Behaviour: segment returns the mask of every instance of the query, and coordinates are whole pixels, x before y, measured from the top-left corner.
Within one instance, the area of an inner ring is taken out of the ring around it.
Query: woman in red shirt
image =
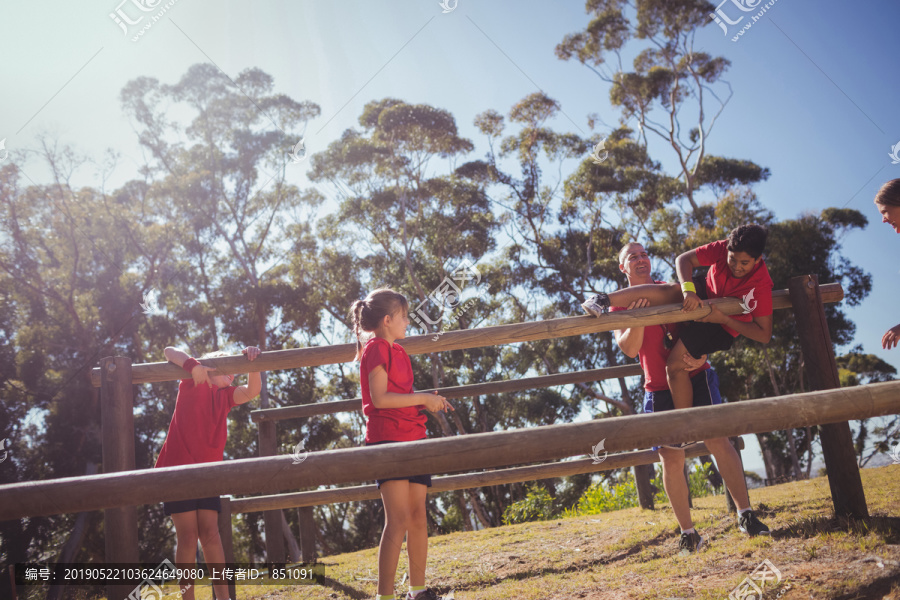
[[[421,413],[422,408],[434,412],[453,409],[449,402],[441,395],[414,392],[412,365],[403,347],[393,342],[404,338],[409,321],[407,300],[403,295],[389,289],[378,289],[352,305],[351,310],[357,341],[357,358],[360,362],[363,412],[366,418],[366,445],[416,441],[426,438],[426,415]],[[403,541],[406,536],[410,587],[407,600],[438,600],[436,594],[425,586],[425,570],[427,555],[426,495],[431,483],[431,475],[415,476],[377,480],[385,511],[385,524],[379,548],[377,600],[394,600],[394,583]],[[362,338],[365,333],[371,334],[363,347]]]

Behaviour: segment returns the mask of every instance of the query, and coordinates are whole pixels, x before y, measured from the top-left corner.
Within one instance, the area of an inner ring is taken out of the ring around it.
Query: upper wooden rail
[[[612,313],[601,318],[579,316],[445,332],[437,341],[432,341],[434,334],[409,337],[399,341],[410,355],[473,348],[596,333],[634,327],[688,321],[703,317],[709,313],[710,308],[704,307],[688,312],[682,312],[680,303]],[[202,363],[214,367],[222,374],[231,374],[288,369],[348,362],[354,360],[355,344],[338,345],[269,351],[264,352],[250,364],[243,355],[203,359]],[[184,371],[173,364],[165,362],[132,365],[132,384],[178,380],[184,377]],[[822,302],[839,302],[843,297],[843,291],[839,283],[820,285]],[[737,298],[723,298],[710,301],[728,315],[744,312]],[[773,308],[780,309],[792,307],[788,290],[773,291]],[[91,374],[93,386],[100,387],[100,368],[93,368]]]
[[[603,439],[608,452],[629,451],[636,448],[797,428],[900,413],[900,381],[890,382],[673,411],[599,419],[592,421],[418,441],[413,449],[408,442],[309,453],[301,463],[287,455],[11,484],[0,486],[0,521],[33,516],[43,516],[229,494],[236,495],[262,494],[316,487],[321,485],[360,482],[425,473],[440,474],[542,462],[590,454],[592,447]]]
[[[416,390],[425,393],[435,391],[448,398],[460,398],[570,384],[641,375],[642,369],[638,363],[576,372],[560,373],[543,376],[433,389]],[[361,409],[361,399],[339,400],[250,411],[251,420],[255,422],[274,421],[350,411]]]

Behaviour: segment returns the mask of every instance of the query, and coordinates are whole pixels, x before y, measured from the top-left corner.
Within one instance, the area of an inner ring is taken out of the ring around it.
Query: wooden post
[[[135,465],[132,371],[130,357],[106,357],[100,361],[102,375],[100,390],[101,412],[102,452],[103,473],[107,474],[123,471],[134,471]],[[107,564],[138,563],[138,523],[136,506],[126,506],[118,508],[104,509],[105,559]],[[134,586],[110,585],[106,586],[109,600],[125,598],[134,590]]]
[[[302,563],[315,563],[317,558],[315,542],[316,538],[316,528],[312,506],[298,508],[300,537]]]
[[[746,486],[746,478],[744,474],[744,468],[741,451],[743,444],[742,438],[738,437],[730,437],[729,441],[735,449],[738,456],[740,467],[741,476]],[[737,510],[736,504],[726,484],[725,489],[726,509],[731,514],[736,514]]]
[[[17,591],[15,577],[15,569],[14,565],[10,564],[8,570],[10,580],[11,590],[11,600],[17,600]]]
[[[278,566],[285,564],[285,551],[284,534],[282,524],[281,510],[274,510],[264,512],[264,527],[266,542],[266,564]],[[277,452],[276,423],[272,421],[265,421],[258,424],[259,453],[260,457],[275,456]]]
[[[833,347],[827,324],[817,275],[808,275],[791,278],[789,290],[805,364],[805,369],[810,388],[815,391],[840,388],[840,384]],[[836,515],[859,518],[868,518],[868,512],[850,429],[847,421],[819,426],[824,458]]]
[[[233,540],[232,510],[230,497],[221,497],[221,509],[218,519],[218,526],[224,552],[225,563],[230,566],[235,563]],[[229,581],[229,597],[233,600],[237,598],[235,584],[233,579]]]
[[[636,465],[633,469],[634,473],[636,489],[638,497],[639,505],[642,509],[654,510],[654,496],[651,484],[651,477],[652,465]]]

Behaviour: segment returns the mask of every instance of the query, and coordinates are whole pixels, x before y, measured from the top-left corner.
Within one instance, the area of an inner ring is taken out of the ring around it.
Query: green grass
[[[634,508],[601,514],[511,525],[477,532],[458,533],[430,538],[427,583],[445,593],[453,591],[456,599],[498,600],[559,598],[614,599],[690,598],[722,600],[766,558],[780,570],[784,578],[779,589],[767,588],[764,599],[775,598],[789,581],[791,587],[780,598],[900,599],[900,560],[900,464],[861,471],[871,518],[860,522],[833,517],[829,486],[825,478],[751,490],[751,501],[774,533],[771,537],[748,538],[737,530],[735,518],[727,513],[722,495],[695,499],[693,514],[696,528],[711,541],[698,555],[681,556],[677,553],[678,529],[668,504],[651,511]],[[298,586],[290,588],[240,586],[237,597],[273,600],[331,600],[375,598],[377,548],[322,559],[328,583],[324,586]],[[398,572],[396,592],[406,592],[400,582],[407,565],[403,555]],[[210,599],[208,588],[198,592],[197,600]]]

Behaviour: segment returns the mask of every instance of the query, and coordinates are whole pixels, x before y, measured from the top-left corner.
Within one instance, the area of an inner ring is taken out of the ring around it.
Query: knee
[[[220,536],[217,524],[202,526],[199,532],[199,540],[201,544],[205,546],[212,543],[220,542]]]
[[[425,505],[413,508],[410,512],[408,519],[408,524],[410,528],[423,528],[427,526],[427,513]]]
[[[176,542],[178,546],[196,546],[199,538],[199,533],[197,527],[186,527],[176,527]]]
[[[404,512],[396,512],[385,516],[385,529],[389,529],[393,531],[405,531],[408,529],[410,520],[410,515]]]

